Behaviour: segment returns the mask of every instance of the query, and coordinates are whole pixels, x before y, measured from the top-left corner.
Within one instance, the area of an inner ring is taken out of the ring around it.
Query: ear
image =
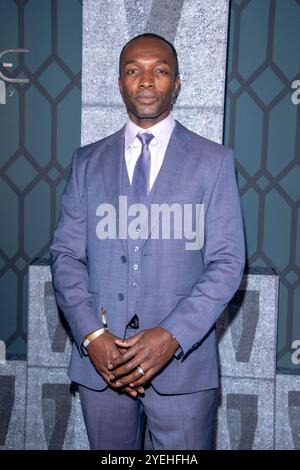
[[[123,94],[122,81],[120,77],[118,79],[118,86],[120,94],[123,96]]]
[[[175,79],[175,88],[177,92],[177,94],[179,93],[181,86],[181,80],[179,75],[177,75],[177,77]]]
[[[181,86],[181,81],[179,75],[175,78],[175,80],[173,94],[173,104],[175,104],[177,99],[180,92]]]

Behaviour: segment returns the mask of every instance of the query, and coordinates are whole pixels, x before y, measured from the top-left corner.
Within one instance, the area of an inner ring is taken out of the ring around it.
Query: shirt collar
[[[153,126],[147,129],[142,128],[136,125],[132,120],[128,119],[125,129],[125,149],[132,145],[138,133],[143,132],[151,132],[156,140],[162,145],[167,145],[175,125],[175,121],[173,116],[171,112],[170,112],[167,117]]]

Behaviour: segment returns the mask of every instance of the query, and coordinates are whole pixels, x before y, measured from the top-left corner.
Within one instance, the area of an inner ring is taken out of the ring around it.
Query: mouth
[[[142,104],[152,104],[158,100],[158,98],[156,95],[150,94],[141,94],[135,97],[136,101],[137,101]]]

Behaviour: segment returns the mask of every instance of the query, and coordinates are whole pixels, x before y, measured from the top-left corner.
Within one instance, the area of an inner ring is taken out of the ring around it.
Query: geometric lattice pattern
[[[232,0],[230,19],[226,97],[225,130],[224,144],[234,148],[237,161],[238,178],[243,208],[247,246],[248,265],[273,267],[280,277],[277,365],[278,369],[290,373],[300,373],[300,364],[293,363],[293,342],[300,339],[300,136],[300,104],[293,103],[292,96],[295,91],[292,86],[293,82],[300,79],[299,45],[300,41],[300,0]]]
[[[7,76],[29,79],[29,83],[23,85],[6,83],[6,104],[0,106],[0,201],[1,230],[0,235],[0,296],[1,300],[0,339],[6,341],[7,359],[20,359],[26,355],[27,297],[27,266],[35,259],[47,256],[50,242],[59,211],[60,196],[65,185],[72,152],[80,143],[81,89],[81,70],[82,2],[78,0],[0,0],[0,51],[15,48],[29,48],[28,54],[5,54],[5,62],[14,64],[11,68],[3,67],[4,57],[0,64],[1,72]]]

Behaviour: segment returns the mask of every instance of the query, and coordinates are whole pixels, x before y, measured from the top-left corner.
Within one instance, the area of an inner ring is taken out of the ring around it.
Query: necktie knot
[[[142,145],[142,146],[149,145],[151,141],[154,137],[152,134],[147,132],[148,133],[141,133],[137,134],[137,138],[141,141]]]

